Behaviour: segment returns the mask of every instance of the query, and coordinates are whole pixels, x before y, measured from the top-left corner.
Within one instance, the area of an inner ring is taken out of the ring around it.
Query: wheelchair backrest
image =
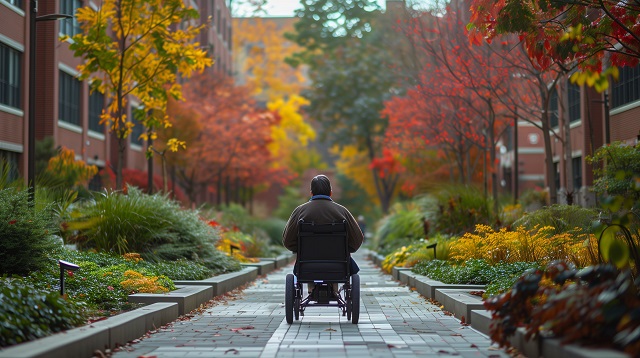
[[[299,281],[310,280],[322,280],[327,282],[348,280],[349,274],[349,257],[346,222],[323,224],[308,223],[301,220],[299,224],[297,262],[298,272],[296,273]]]

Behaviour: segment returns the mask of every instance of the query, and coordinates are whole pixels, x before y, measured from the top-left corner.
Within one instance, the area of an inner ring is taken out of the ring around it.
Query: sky
[[[265,8],[266,12],[267,12],[266,16],[289,17],[294,17],[294,10],[300,6],[299,0],[268,0],[267,4]],[[241,16],[243,13],[247,13],[249,11],[241,7],[237,10],[237,14]],[[384,9],[385,7],[385,0],[377,0],[378,4]]]

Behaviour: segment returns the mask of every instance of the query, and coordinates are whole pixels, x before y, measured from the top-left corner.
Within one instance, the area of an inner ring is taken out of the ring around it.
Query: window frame
[[[618,81],[613,81],[611,88],[611,109],[622,107],[626,105],[640,100],[640,64],[635,67],[631,68],[627,66],[620,68],[620,75]]]
[[[22,78],[22,52],[15,48],[0,41],[0,59],[2,59],[3,68],[0,68],[0,105],[2,105],[21,110],[23,109],[22,96],[23,83]]]
[[[76,16],[75,16],[78,9],[82,7],[82,0],[64,0],[66,1],[61,1],[59,6],[61,14],[71,15],[73,17],[70,19],[64,19],[60,20],[59,29],[60,34],[65,35],[72,37],[78,34],[82,33],[82,30]]]
[[[88,127],[89,130],[97,133],[104,134],[105,126],[99,123],[101,119],[102,112],[105,107],[105,95],[97,91],[92,91],[89,96]]]
[[[58,116],[58,120],[64,122],[81,127],[82,124],[81,105],[82,82],[73,75],[68,73],[60,68],[59,73]],[[75,103],[72,102],[75,96]],[[74,97],[72,92],[76,92]],[[73,116],[74,112],[77,118]]]

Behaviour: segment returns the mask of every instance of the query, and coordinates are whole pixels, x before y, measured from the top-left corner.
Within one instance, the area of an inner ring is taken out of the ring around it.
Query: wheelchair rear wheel
[[[294,308],[294,294],[295,290],[294,279],[294,274],[287,274],[286,278],[285,287],[285,312],[286,320],[288,324],[293,324]]]
[[[353,324],[357,324],[359,320],[360,306],[360,279],[358,274],[353,274],[351,277],[351,299],[348,303],[348,308],[351,307],[351,320]],[[349,309],[348,314],[349,316]]]

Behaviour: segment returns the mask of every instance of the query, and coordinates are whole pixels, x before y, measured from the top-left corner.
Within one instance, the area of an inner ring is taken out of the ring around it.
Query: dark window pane
[[[620,75],[618,81],[613,82],[612,86],[611,97],[612,108],[616,108],[640,99],[640,65],[633,67],[624,67],[620,68]]]
[[[0,170],[4,170],[4,166],[8,166],[8,173],[7,182],[9,183],[19,178],[19,173],[18,169],[19,163],[19,153],[4,150],[0,150]]]
[[[75,15],[77,10],[82,6],[81,0],[66,0],[60,2],[60,13],[74,16],[73,18],[60,20],[60,33],[70,36],[73,36],[82,32],[82,31]]]
[[[573,183],[574,190],[576,190],[582,187],[582,157],[572,158]]]
[[[568,88],[568,104],[569,108],[568,109],[570,122],[578,121],[581,118],[580,109],[581,102],[580,97],[580,87],[575,84],[569,83]]]
[[[80,107],[79,103],[80,99],[80,82],[72,76],[60,70],[59,83],[59,120],[67,122],[78,126],[81,124],[80,119]]]
[[[6,105],[16,108],[22,108],[21,101],[21,53],[8,46],[0,43],[0,104]]]
[[[104,125],[100,124],[100,117],[102,113],[104,106],[104,95],[99,92],[95,91],[89,95],[89,129],[96,132],[104,133]]]

